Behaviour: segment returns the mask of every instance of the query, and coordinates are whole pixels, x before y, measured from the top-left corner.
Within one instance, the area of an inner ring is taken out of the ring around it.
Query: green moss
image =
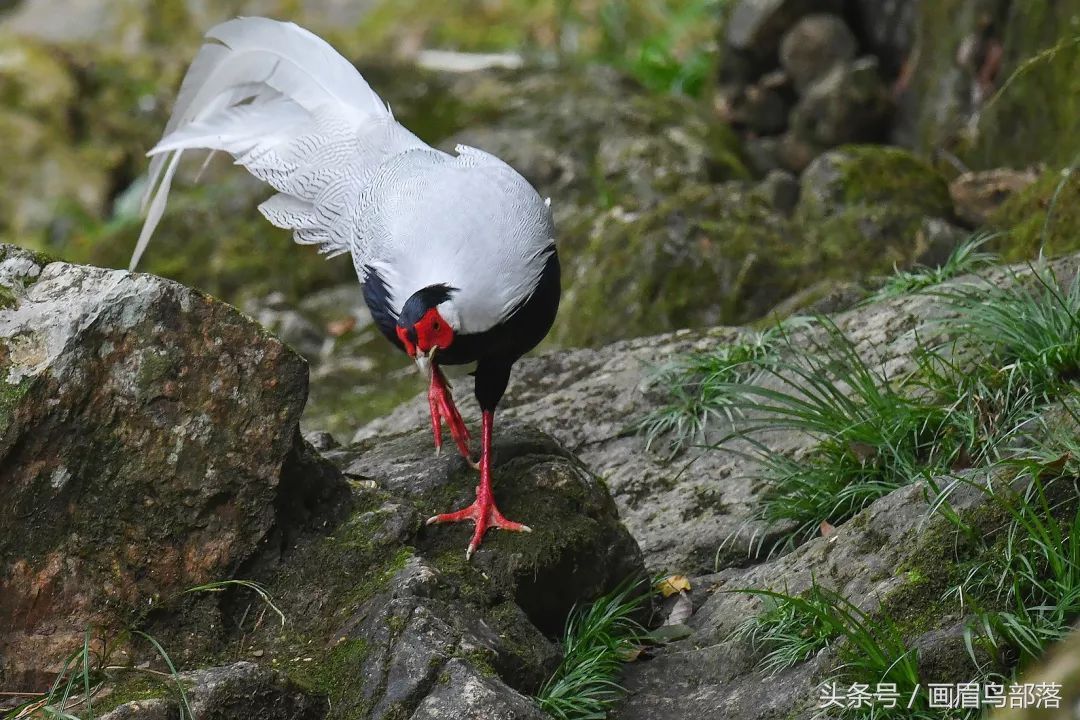
[[[790,225],[763,202],[732,186],[688,185],[678,190],[651,210],[620,206],[605,214],[590,228],[587,245],[579,251],[568,252],[567,265],[579,268],[573,281],[564,291],[564,304],[575,312],[560,314],[553,332],[557,343],[569,345],[596,345],[622,338],[714,323],[734,323],[757,317],[806,279],[776,270],[778,265],[799,254],[800,241]]]
[[[0,310],[14,307],[17,303],[17,297],[11,289],[4,286],[0,285]]]
[[[1006,201],[991,217],[990,225],[1003,232],[992,241],[991,247],[1007,262],[1019,262],[1035,258],[1041,251],[1048,256],[1058,256],[1080,249],[1080,172],[1073,170],[1048,170],[1031,186]]]
[[[333,704],[339,704],[351,698],[350,706],[358,704],[353,696],[361,687],[356,680],[363,672],[364,664],[370,653],[370,648],[363,638],[342,638],[318,659],[308,663],[298,663],[288,671],[289,677],[306,690],[327,696]]]
[[[9,383],[6,378],[6,368],[4,363],[6,348],[4,344],[0,341],[0,439],[5,438],[14,418],[13,414],[17,410],[24,398],[29,392],[34,383],[34,378],[26,377],[17,383]]]
[[[467,662],[479,673],[485,677],[492,678],[497,677],[497,673],[491,663],[493,659],[493,655],[491,651],[477,648],[477,649],[456,652],[454,656]]]
[[[803,191],[797,213],[801,220],[808,221],[824,218],[850,207],[887,205],[892,208],[903,209],[910,214],[949,218],[954,212],[946,179],[928,163],[906,150],[893,147],[866,145],[848,145],[836,149],[819,158],[804,177]]]
[[[166,699],[175,699],[175,692],[174,687],[162,678],[145,673],[134,671],[125,671],[112,681],[107,684],[108,694],[98,700],[94,701],[93,708],[95,717],[99,717],[127,703],[161,698]]]

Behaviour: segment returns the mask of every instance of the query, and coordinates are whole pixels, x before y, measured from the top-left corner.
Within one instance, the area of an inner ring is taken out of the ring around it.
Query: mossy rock
[[[989,225],[1001,232],[992,241],[990,247],[1000,253],[1005,261],[1015,262],[1029,260],[1042,253],[1052,257],[1069,253],[1080,249],[1080,172],[1068,169],[1062,171],[1052,170],[1045,171],[1036,182],[1023,191],[1010,198],[990,217]]]
[[[556,342],[569,345],[594,345],[621,338],[665,331],[675,328],[738,322],[754,318],[809,280],[796,270],[801,244],[797,230],[762,199],[735,183],[726,185],[689,185],[654,208],[640,210],[618,206],[600,216],[588,230],[587,245],[572,252],[568,265],[574,269],[565,284],[563,307],[553,332]]]
[[[802,176],[802,191],[797,211],[800,220],[811,221],[835,215],[847,207],[885,204],[908,211],[912,215],[948,218],[953,216],[953,206],[946,179],[929,164],[908,151],[899,148],[870,145],[849,145],[827,152],[813,161]]]
[[[250,576],[262,579],[289,621],[284,631],[268,624],[247,635],[248,642],[261,649],[261,661],[281,670],[311,693],[329,697],[332,718],[355,718],[408,716],[452,663],[463,662],[478,675],[527,693],[535,692],[558,660],[557,646],[544,637],[559,635],[571,606],[610,589],[628,575],[644,573],[639,550],[619,523],[613,502],[602,485],[548,437],[527,428],[506,424],[497,433],[494,471],[501,510],[531,525],[533,534],[491,532],[470,563],[463,553],[472,529],[464,526],[424,526],[423,517],[463,505],[473,499],[476,474],[456,457],[433,458],[427,429],[367,442],[329,454],[348,476],[358,479],[348,516],[323,537],[307,537],[280,556],[269,556],[247,568]]]

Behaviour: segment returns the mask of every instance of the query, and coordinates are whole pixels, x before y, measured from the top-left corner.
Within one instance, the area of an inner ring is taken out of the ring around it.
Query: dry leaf
[[[836,528],[826,520],[822,520],[819,526],[821,537],[828,537],[835,533]]]
[[[693,614],[693,604],[688,592],[680,592],[675,604],[663,625],[679,625],[684,624]]]
[[[667,598],[678,593],[691,590],[691,585],[687,577],[683,575],[673,575],[659,581],[656,586],[656,590],[661,593],[663,597]]]

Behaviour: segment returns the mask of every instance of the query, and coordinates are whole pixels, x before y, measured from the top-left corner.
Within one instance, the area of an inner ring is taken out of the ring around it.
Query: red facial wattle
[[[426,352],[433,348],[446,349],[452,344],[454,335],[451,326],[446,322],[435,308],[430,308],[414,326],[417,339],[416,346],[420,352]]]
[[[409,356],[414,356],[418,353],[426,354],[433,348],[444,349],[449,347],[453,341],[454,335],[452,328],[439,313],[436,308],[431,308],[410,328],[396,327],[396,333]],[[411,340],[415,337],[415,343]]]

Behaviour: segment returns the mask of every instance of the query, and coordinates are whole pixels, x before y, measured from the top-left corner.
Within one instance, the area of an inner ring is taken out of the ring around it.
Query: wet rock
[[[802,18],[785,34],[781,42],[779,52],[781,65],[792,79],[797,90],[802,94],[837,65],[854,59],[857,47],[856,39],[848,26],[840,16],[816,13]]]
[[[215,667],[179,674],[179,681],[184,685],[187,698],[194,720],[210,719],[233,720],[255,717],[271,720],[323,720],[329,708],[325,699],[307,694],[280,673],[249,662],[239,662],[231,665]],[[173,696],[137,700],[123,703],[102,716],[102,720],[164,720],[175,717],[180,711],[179,699]],[[112,699],[107,693],[103,701],[108,705]],[[162,687],[160,692],[167,693],[169,689]]]
[[[70,652],[88,625],[117,630],[153,604],[190,587],[226,576],[272,535],[289,533],[295,511],[327,488],[344,488],[336,471],[315,481],[307,474],[321,464],[302,460],[296,431],[307,388],[306,367],[302,359],[234,309],[180,285],[150,276],[49,261],[11,246],[0,246],[0,279],[7,302],[0,306],[0,502],[12,511],[0,518],[0,622],[8,629],[0,643],[0,675],[22,686],[40,686],[48,669]]]
[[[1026,189],[1038,179],[1038,175],[1033,169],[1017,170],[1006,168],[999,168],[990,170],[969,172],[959,176],[950,183],[949,190],[959,218],[973,227],[985,225],[997,209],[1011,197]]]
[[[809,87],[791,113],[792,132],[802,140],[823,147],[830,147],[846,143],[877,141],[887,138],[892,110],[892,102],[879,74],[877,59],[865,56],[852,62],[836,66],[823,77]]]
[[[811,12],[839,12],[842,3],[837,0],[738,0],[733,7],[725,29],[725,39],[732,48],[764,57],[774,56],[785,31],[802,16]]]

